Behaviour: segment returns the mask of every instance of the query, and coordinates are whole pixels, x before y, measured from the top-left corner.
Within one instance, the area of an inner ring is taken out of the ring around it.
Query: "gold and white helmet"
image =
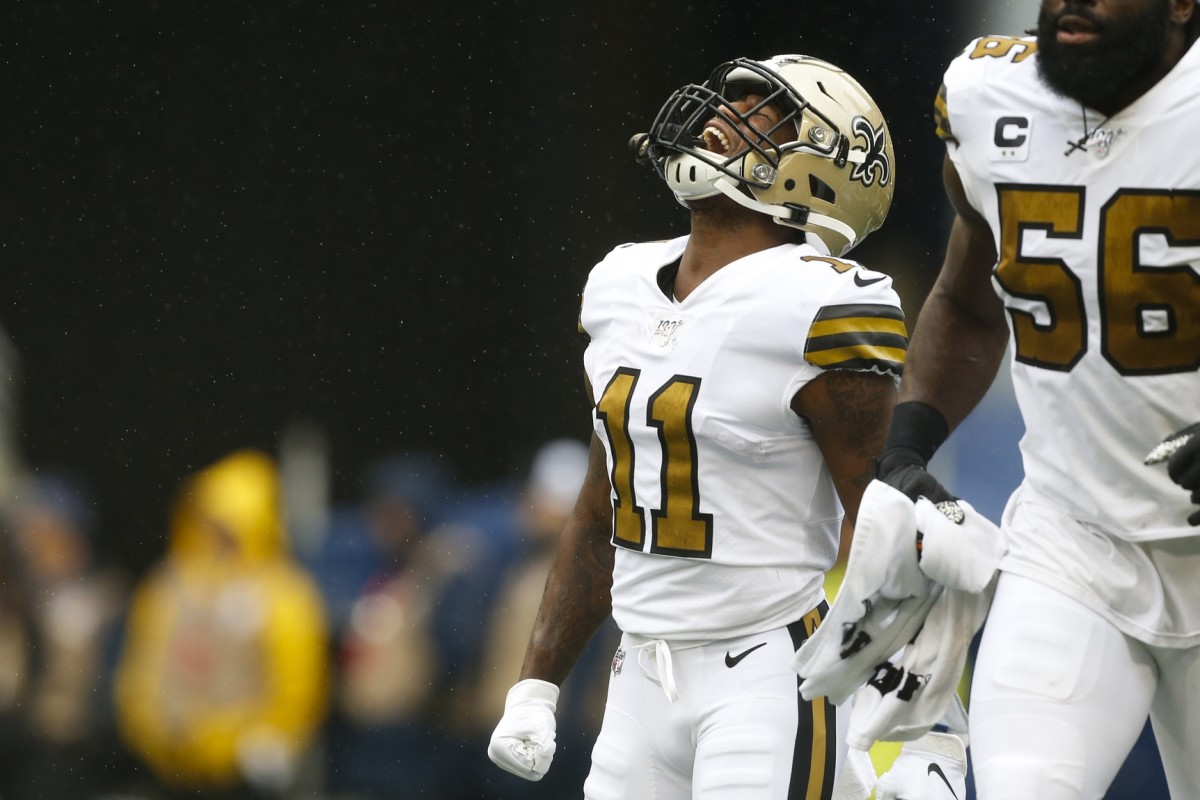
[[[676,91],[659,111],[649,133],[636,136],[630,142],[640,160],[649,161],[682,204],[723,193],[742,205],[773,217],[779,223],[805,231],[809,242],[840,257],[884,223],[894,191],[894,151],[886,122],[875,102],[853,77],[828,62],[802,55],[778,55],[762,62],[742,58],[720,64],[703,85],[690,84]],[[751,117],[766,104],[778,109],[779,121],[766,131],[756,128]],[[741,141],[729,141],[728,135],[715,136],[709,122],[718,117]],[[766,99],[742,113],[732,103],[752,93]]]

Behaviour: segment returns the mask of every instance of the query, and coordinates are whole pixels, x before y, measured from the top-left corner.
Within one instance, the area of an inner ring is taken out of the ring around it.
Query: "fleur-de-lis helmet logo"
[[[854,165],[850,178],[860,182],[865,186],[873,186],[877,181],[879,186],[887,186],[891,178],[891,165],[885,149],[887,132],[883,126],[874,127],[866,117],[856,116],[852,123],[852,131],[856,139],[864,143],[865,156],[862,162]]]

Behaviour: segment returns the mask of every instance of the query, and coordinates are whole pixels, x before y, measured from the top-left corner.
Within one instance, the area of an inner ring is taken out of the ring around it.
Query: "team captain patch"
[[[823,307],[816,316],[805,345],[805,356],[808,361],[824,369],[842,369],[872,371],[899,376],[902,372],[907,350],[908,338],[902,310],[894,306],[879,304],[848,304]]]

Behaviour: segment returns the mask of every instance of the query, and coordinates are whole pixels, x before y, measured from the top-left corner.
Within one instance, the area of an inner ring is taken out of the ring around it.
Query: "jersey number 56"
[[[1200,275],[1192,264],[1157,268],[1141,263],[1141,238],[1153,235],[1164,237],[1167,245],[1200,247],[1200,192],[1122,189],[1114,194],[1100,210],[1096,260],[1099,306],[1100,353],[1121,375],[1152,375],[1196,370],[1200,365]],[[1070,371],[1087,350],[1088,323],[1085,317],[1084,288],[1077,274],[1062,259],[1031,256],[1021,253],[1022,234],[1030,230],[1044,230],[1047,238],[1083,239],[1085,192],[1082,187],[1011,185],[997,185],[1001,234],[996,280],[1011,297],[1007,302],[1015,339],[1015,358],[1020,362],[1048,369]],[[1034,314],[1034,309],[1043,309],[1041,322]]]

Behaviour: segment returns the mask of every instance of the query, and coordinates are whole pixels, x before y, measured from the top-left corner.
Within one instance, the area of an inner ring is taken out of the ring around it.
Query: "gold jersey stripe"
[[[863,303],[823,307],[813,321],[805,347],[805,357],[811,363],[824,369],[876,370],[897,375],[901,374],[905,362],[908,338],[902,310],[891,305]]]
[[[885,318],[881,317],[847,317],[834,319],[818,320],[812,325],[809,335],[810,340],[817,337],[849,333],[888,333],[907,337],[907,330],[903,320]]]
[[[811,733],[811,750],[809,756],[809,773],[804,795],[805,800],[822,800],[832,788],[833,778],[826,771],[826,766],[830,761],[832,743],[829,738],[830,728],[836,726],[836,712],[830,714],[830,708],[825,697],[817,697],[810,704],[811,719],[809,723],[809,729]],[[828,606],[824,603],[804,615],[802,619],[806,638],[811,637],[821,623]]]
[[[939,138],[944,141],[958,143],[953,133],[949,118],[946,86],[942,84],[935,99],[933,115],[936,127],[936,133]]]

